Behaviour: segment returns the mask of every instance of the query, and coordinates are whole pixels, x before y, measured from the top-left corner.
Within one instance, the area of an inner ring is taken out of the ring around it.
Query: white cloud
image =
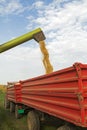
[[[0,3],[2,3],[6,1],[7,0],[0,0]]]
[[[0,74],[1,72],[2,76],[0,80],[1,80],[0,82],[2,83],[6,83],[7,81],[11,82],[9,81],[19,81],[20,79],[23,80],[29,78],[34,77],[38,75],[44,74],[44,69],[42,61],[42,56],[40,50],[38,46],[39,46],[38,43],[33,43],[34,41],[32,42],[33,44],[30,44],[30,46],[19,46],[12,49],[8,51],[1,54],[0,55],[1,66],[0,67],[4,69],[0,69]],[[34,44],[36,44],[36,47],[33,46],[35,46]]]
[[[43,5],[44,7],[44,2],[42,1],[36,1],[36,2],[32,4],[32,8],[36,8],[37,9],[42,8]]]
[[[48,47],[50,54],[51,60],[53,64],[55,70],[72,64],[77,61],[81,62],[86,63],[86,57],[85,57],[87,50],[87,1],[85,0],[71,0],[73,1],[65,0],[54,0],[53,2],[48,5],[43,5],[45,6],[37,10],[37,17],[34,17],[31,19],[32,27],[36,25],[36,27],[38,26],[42,28],[45,33],[46,37],[47,37]]]
[[[24,7],[23,6],[19,1],[20,0],[1,0],[0,3],[0,15],[3,15],[1,16],[5,15],[17,13],[24,11]]]

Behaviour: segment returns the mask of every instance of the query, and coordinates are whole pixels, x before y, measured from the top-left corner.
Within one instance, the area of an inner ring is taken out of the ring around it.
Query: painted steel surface
[[[14,86],[12,87],[7,88],[7,93],[6,93],[8,100],[10,100],[14,102],[16,101],[15,98],[15,90]]]
[[[20,103],[21,101],[21,85],[18,81],[17,83],[12,83],[11,87],[8,83],[7,91],[6,95],[7,95],[8,100],[16,103]]]
[[[41,29],[39,28],[36,29],[23,35],[16,38],[1,45],[0,46],[0,53],[1,53],[12,48],[25,42],[29,40],[34,39],[37,41],[44,40],[45,38],[45,37]]]
[[[13,101],[18,102],[23,104],[41,111],[47,113],[51,115],[78,125],[78,126],[87,127],[87,66],[86,64],[76,63],[73,66],[54,72],[50,74],[45,75],[30,79],[22,81],[20,81],[18,85],[16,84],[15,83],[14,87],[9,88],[7,94],[8,92],[8,99]],[[13,92],[15,97],[12,96]],[[15,87],[16,89],[18,91],[15,91]]]

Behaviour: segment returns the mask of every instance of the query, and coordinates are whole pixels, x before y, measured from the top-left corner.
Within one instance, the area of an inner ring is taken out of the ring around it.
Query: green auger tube
[[[21,44],[28,41],[29,40],[33,39],[37,41],[38,42],[44,40],[45,40],[45,38],[44,34],[40,28],[38,28],[34,30],[25,34],[14,39],[0,45],[0,53],[1,53],[8,50]]]

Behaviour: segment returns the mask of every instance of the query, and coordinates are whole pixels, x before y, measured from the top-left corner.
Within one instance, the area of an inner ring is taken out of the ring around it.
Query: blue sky
[[[1,44],[21,35],[39,27],[42,28],[43,32],[45,33],[46,39],[46,45],[50,55],[50,59],[55,71],[72,65],[76,62],[78,62],[87,63],[87,10],[87,0],[0,0],[0,42]],[[10,50],[0,54],[0,71],[1,75],[0,79],[0,83],[6,84],[6,82],[11,81],[17,81],[30,78],[36,76],[44,74],[45,72],[42,62],[42,56],[40,51],[39,46],[34,40],[31,40]]]

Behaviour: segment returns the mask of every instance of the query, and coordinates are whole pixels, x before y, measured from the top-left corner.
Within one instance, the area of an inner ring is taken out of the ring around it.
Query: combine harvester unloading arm
[[[41,29],[39,28],[23,35],[9,41],[1,45],[0,46],[0,53],[4,52],[12,48],[24,43],[25,42],[26,42],[30,40],[35,39],[37,42],[45,40],[45,37]]]
[[[26,42],[32,39],[36,40],[40,45],[40,48],[43,55],[43,62],[46,72],[47,73],[51,73],[53,70],[53,68],[50,62],[49,58],[49,54],[45,46],[45,41],[44,43],[45,38],[44,34],[40,28],[36,29],[19,37],[16,38],[1,45],[0,46],[0,53],[4,52],[12,48],[24,43],[25,42]]]

